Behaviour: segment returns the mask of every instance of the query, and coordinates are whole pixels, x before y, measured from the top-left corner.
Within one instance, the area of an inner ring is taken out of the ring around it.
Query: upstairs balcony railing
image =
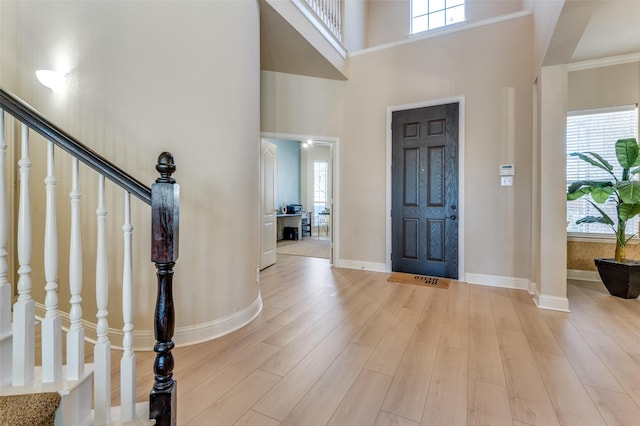
[[[342,0],[304,0],[315,13],[320,20],[336,38],[338,41],[342,41]]]

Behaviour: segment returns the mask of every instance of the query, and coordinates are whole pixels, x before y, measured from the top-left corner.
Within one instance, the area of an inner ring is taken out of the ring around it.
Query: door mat
[[[396,282],[408,284],[420,285],[430,287],[440,288],[447,289],[449,288],[450,279],[446,278],[435,277],[408,273],[393,272],[387,281],[392,282]]]

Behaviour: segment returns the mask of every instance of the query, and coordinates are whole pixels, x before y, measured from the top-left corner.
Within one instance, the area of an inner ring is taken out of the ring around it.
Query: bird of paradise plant
[[[600,216],[587,216],[577,220],[575,224],[588,223],[600,223],[610,226],[615,234],[616,238],[615,260],[621,262],[625,260],[627,243],[637,234],[630,235],[626,234],[626,226],[628,221],[640,213],[640,183],[636,177],[640,172],[640,148],[635,138],[618,139],[615,144],[615,151],[617,160],[622,169],[621,176],[616,176],[613,166],[599,154],[592,152],[568,154],[577,157],[588,163],[605,171],[610,175],[609,179],[597,180],[588,180],[573,182],[567,190],[567,200],[571,201],[586,196],[591,197],[589,201],[600,214]],[[616,205],[617,223],[601,208],[596,204],[603,204],[612,198]]]

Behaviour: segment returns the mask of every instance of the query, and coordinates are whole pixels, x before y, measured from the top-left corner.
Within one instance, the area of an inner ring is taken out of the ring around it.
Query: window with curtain
[[[572,182],[580,180],[596,180],[607,179],[611,176],[605,171],[591,165],[577,157],[568,155],[573,152],[594,152],[603,156],[614,168],[614,173],[619,176],[620,170],[615,153],[615,142],[619,139],[637,137],[638,131],[638,112],[637,105],[610,108],[569,112],[567,118],[566,147],[567,151],[567,168],[566,172],[567,186]],[[588,202],[589,198],[585,196],[577,200],[567,202],[567,231],[575,236],[587,236],[594,233],[596,237],[609,236],[614,239],[610,226],[597,223],[576,225],[575,221],[587,215],[599,216],[599,212]],[[611,200],[604,204],[598,205],[616,222],[615,203]],[[638,219],[637,217],[627,223],[627,234],[634,234],[638,233]]]
[[[435,29],[462,22],[465,20],[465,0],[411,0],[411,34]]]

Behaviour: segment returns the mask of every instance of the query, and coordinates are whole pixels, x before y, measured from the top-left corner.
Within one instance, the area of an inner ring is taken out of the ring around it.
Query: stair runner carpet
[[[54,392],[46,393],[15,395],[4,396],[0,397],[0,425],[21,426],[50,426],[54,425],[55,419],[55,413],[60,403],[61,397],[58,393]]]

